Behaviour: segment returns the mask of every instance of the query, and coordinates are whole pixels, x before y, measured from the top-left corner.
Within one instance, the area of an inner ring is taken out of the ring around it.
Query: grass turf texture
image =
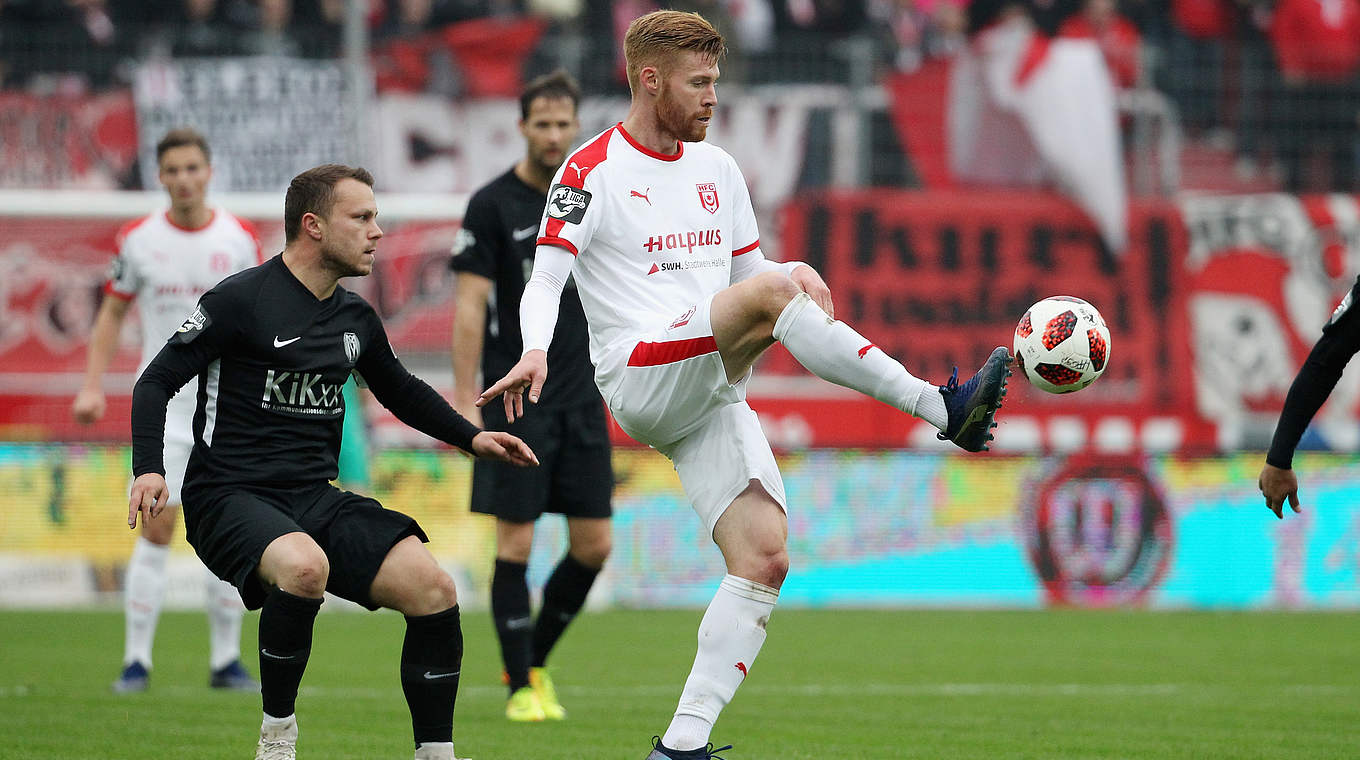
[[[773,615],[769,639],[749,679],[719,722],[714,741],[735,744],[730,760],[857,758],[1329,758],[1360,757],[1360,627],[1354,614],[804,610],[784,609]],[[200,760],[251,758],[259,722],[259,697],[207,690],[206,621],[201,613],[167,613],[160,622],[151,690],[122,698],[108,692],[122,651],[122,618],[117,612],[6,612],[0,612],[0,732],[4,758],[193,758]],[[532,759],[559,760],[642,759],[653,735],[664,731],[692,658],[699,611],[618,611],[585,615],[575,623],[550,663],[570,718],[564,722],[521,726],[504,721],[499,657],[487,614],[465,615],[466,652],[455,730],[459,755],[477,760]],[[321,614],[299,705],[302,760],[411,758],[410,725],[395,673],[404,623],[394,614]],[[255,614],[246,619],[247,663],[257,671],[253,650]]]

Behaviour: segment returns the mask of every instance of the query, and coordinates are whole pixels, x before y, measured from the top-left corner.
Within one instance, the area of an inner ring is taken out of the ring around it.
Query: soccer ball
[[[1058,394],[1081,390],[1100,377],[1109,362],[1110,334],[1104,319],[1095,307],[1081,299],[1069,296],[1051,296],[1036,303],[1028,309],[1017,325],[1014,336],[1013,352],[1020,369],[1034,386],[1046,392]]]

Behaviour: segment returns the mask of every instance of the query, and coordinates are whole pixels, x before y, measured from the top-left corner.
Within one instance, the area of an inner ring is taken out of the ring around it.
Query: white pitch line
[[[751,684],[742,687],[742,693],[799,698],[878,696],[992,697],[997,696],[1032,697],[1162,697],[1175,694],[1209,693],[1233,690],[1225,686],[1214,684],[1165,683],[1142,684],[1041,683],[938,683],[904,684],[899,683],[813,684],[790,686]],[[565,696],[584,699],[614,699],[679,697],[680,684],[627,686],[580,686],[560,685],[557,690]],[[385,700],[400,696],[400,686],[395,684],[386,688],[302,686],[300,693],[304,697]],[[1345,696],[1360,692],[1360,685],[1328,684],[1285,684],[1278,687],[1282,693],[1300,696]],[[71,693],[63,690],[20,685],[0,685],[0,698],[18,698]],[[460,697],[476,699],[504,698],[505,687],[490,685],[469,685],[459,688]],[[208,693],[202,687],[183,685],[159,685],[152,688],[154,696],[187,697]]]

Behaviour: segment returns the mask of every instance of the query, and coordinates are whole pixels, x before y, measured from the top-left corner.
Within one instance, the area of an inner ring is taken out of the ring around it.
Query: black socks
[[[400,671],[402,688],[411,713],[414,738],[417,745],[429,742],[452,742],[453,717],[463,653],[463,639],[461,631],[459,606],[455,605],[449,609],[435,614],[415,617],[406,616],[407,628],[402,650]]]
[[[258,638],[260,675],[263,709],[266,714],[278,718],[284,718],[294,714],[298,688],[310,654],[315,618],[323,600],[296,596],[275,588],[267,596],[261,609]]]

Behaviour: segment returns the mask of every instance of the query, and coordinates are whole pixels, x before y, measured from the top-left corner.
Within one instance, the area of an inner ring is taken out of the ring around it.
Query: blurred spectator
[[[220,16],[218,0],[183,0],[178,13],[173,16],[170,49],[171,55],[178,57],[204,57],[229,55],[235,52],[233,35]]]
[[[250,55],[259,55],[285,57],[301,55],[301,46],[289,31],[292,18],[292,0],[258,0],[253,24],[240,36],[241,52]]]
[[[1183,125],[1192,133],[1199,134],[1213,129],[1215,138],[1223,134],[1222,97],[1224,90],[1224,59],[1227,41],[1231,39],[1235,23],[1233,0],[1171,0],[1172,28],[1167,42],[1165,76],[1158,84],[1177,104]]]
[[[951,57],[963,43],[966,21],[965,0],[871,0],[868,11],[872,26],[878,28],[885,37],[892,65],[897,71],[910,72],[919,69],[927,60]]]
[[[1066,19],[1059,28],[1059,35],[1064,37],[1094,39],[1100,48],[1117,88],[1130,89],[1138,83],[1141,63],[1140,58],[1141,35],[1131,21],[1118,14],[1114,0],[1087,0],[1081,12]]]
[[[1281,127],[1278,131],[1287,190],[1323,189],[1306,186],[1307,164],[1312,148],[1326,149],[1332,176],[1329,190],[1354,191],[1357,129],[1356,75],[1360,67],[1360,0],[1280,0],[1269,31],[1283,80]]]

